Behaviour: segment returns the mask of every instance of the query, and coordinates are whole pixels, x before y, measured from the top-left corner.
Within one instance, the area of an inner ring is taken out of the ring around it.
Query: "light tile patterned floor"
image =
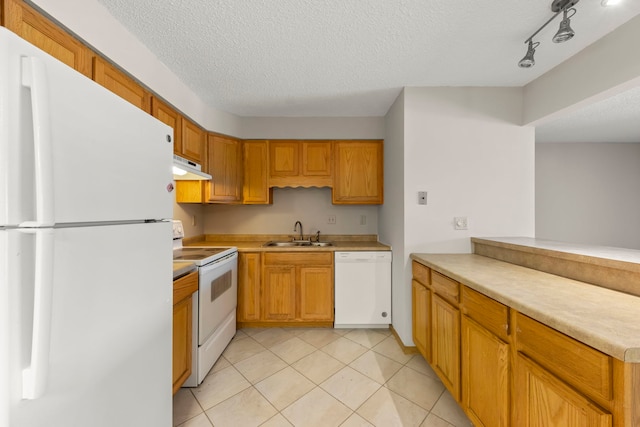
[[[234,338],[202,384],[197,388],[182,388],[174,397],[173,425],[183,427],[278,427],[285,426],[308,427],[406,426],[425,427],[468,427],[472,425],[421,355],[405,355],[389,330],[353,329],[256,328],[239,330]]]

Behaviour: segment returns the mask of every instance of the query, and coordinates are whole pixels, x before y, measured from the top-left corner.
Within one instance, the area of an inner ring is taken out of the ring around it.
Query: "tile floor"
[[[267,427],[294,426],[304,427],[365,426],[467,427],[472,425],[421,355],[405,355],[389,330],[365,329],[325,329],[258,328],[239,330],[234,338],[199,388],[182,388],[173,398],[173,425],[183,427],[242,427],[263,426]]]

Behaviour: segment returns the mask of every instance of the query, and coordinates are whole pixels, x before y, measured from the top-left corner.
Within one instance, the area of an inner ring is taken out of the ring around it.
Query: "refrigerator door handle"
[[[36,221],[27,221],[20,224],[21,227],[41,227],[52,226],[54,222],[53,167],[53,157],[49,103],[49,95],[46,66],[38,57],[21,57],[21,81],[23,86],[29,88],[31,96],[34,143],[35,194],[36,208]]]
[[[37,399],[43,395],[47,383],[50,347],[52,312],[53,284],[53,250],[54,240],[53,229],[20,229],[24,233],[35,234],[35,254],[34,267],[35,277],[33,311],[33,323],[30,365],[22,370],[22,398],[32,400]]]

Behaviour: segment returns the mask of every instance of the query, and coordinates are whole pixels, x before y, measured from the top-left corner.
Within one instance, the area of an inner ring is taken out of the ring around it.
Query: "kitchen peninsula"
[[[528,425],[534,418],[539,425],[560,426],[640,426],[640,326],[637,321],[640,310],[640,287],[636,285],[640,275],[639,251],[587,247],[525,238],[473,239],[474,254],[413,254],[413,302],[414,340],[418,348],[476,425]]]

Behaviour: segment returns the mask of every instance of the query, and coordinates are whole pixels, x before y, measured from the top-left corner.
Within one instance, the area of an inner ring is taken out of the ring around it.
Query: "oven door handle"
[[[203,266],[199,267],[200,273],[204,273],[208,271],[217,269],[225,266],[231,263],[237,263],[238,254],[239,253],[235,252],[220,259],[214,261]]]

